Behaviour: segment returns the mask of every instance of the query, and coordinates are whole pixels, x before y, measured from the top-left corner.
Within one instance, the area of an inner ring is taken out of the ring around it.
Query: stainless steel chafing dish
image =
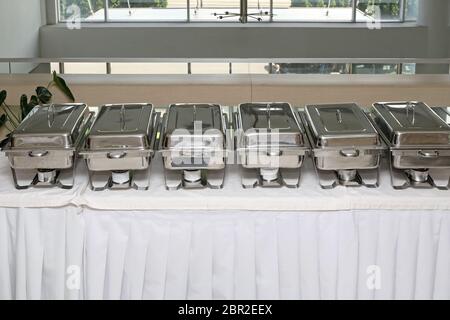
[[[197,188],[201,187],[222,188],[224,179],[227,143],[226,134],[226,117],[219,105],[213,104],[172,104],[163,118],[161,141],[161,151],[165,169],[166,189],[175,190],[181,188]]]
[[[444,120],[437,115],[434,110],[422,102],[385,102],[373,104],[372,116],[378,127],[379,131],[389,147],[390,155],[391,181],[394,188],[401,189],[411,187],[448,189],[450,174],[450,128]]]
[[[381,156],[385,147],[372,123],[361,108],[353,103],[340,104],[307,105],[302,115],[313,150],[313,162],[322,188],[333,188],[338,185],[349,186],[356,186],[377,187],[379,183],[379,166]]]
[[[9,143],[4,149],[9,160],[13,175],[15,185],[17,189],[25,189],[33,186],[46,187],[57,186],[68,189],[72,188],[74,184],[74,172],[78,149],[81,147],[93,116],[85,104],[53,104],[51,105],[36,106],[11,135]]]
[[[94,123],[86,140],[85,147],[80,153],[85,159],[90,175],[91,188],[96,191],[108,189],[129,188],[144,190],[148,189],[149,183],[148,169],[154,152],[159,113],[158,115],[151,104],[109,104],[101,107]]]
[[[252,188],[258,185],[272,187],[279,186],[298,187],[300,180],[300,169],[305,155],[309,149],[309,144],[303,134],[304,133],[297,114],[288,103],[247,103],[239,105],[238,110],[234,115],[234,125],[236,132],[236,150],[239,161],[242,166],[242,184],[244,188]]]

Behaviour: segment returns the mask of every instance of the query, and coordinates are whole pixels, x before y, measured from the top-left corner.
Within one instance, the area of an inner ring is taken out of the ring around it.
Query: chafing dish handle
[[[347,157],[358,157],[360,153],[359,150],[351,149],[347,149],[345,150],[341,150],[340,153],[342,156]]]
[[[265,154],[268,156],[273,156],[273,157],[277,156],[281,156],[283,153],[283,151],[281,150],[274,150],[272,151],[273,150],[269,151]]]
[[[437,151],[425,151],[421,150],[417,152],[420,157],[427,158],[435,158],[439,157],[439,152]]]
[[[107,155],[108,158],[111,159],[120,159],[124,158],[127,154],[126,152],[122,151],[112,151],[114,152],[109,152]]]
[[[9,145],[12,139],[11,138],[11,133],[9,133],[6,137],[6,138],[1,141],[0,142],[0,150],[2,150],[7,146]]]
[[[31,151],[27,154],[31,157],[42,157],[46,156],[49,152],[44,150],[35,150]]]

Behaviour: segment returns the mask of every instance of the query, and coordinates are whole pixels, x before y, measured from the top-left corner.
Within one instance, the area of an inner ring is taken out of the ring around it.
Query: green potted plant
[[[13,108],[6,103],[7,94],[6,90],[0,90],[0,110],[4,112],[0,117],[0,128],[5,127],[10,133],[19,126],[20,123],[36,105],[43,104],[48,104],[52,102],[53,95],[50,90],[53,86],[67,97],[73,103],[75,100],[74,96],[63,78],[60,77],[53,71],[52,79],[46,87],[40,86],[35,89],[36,94],[31,96],[29,100],[26,94],[24,94],[20,97],[20,112],[18,113],[14,112]]]

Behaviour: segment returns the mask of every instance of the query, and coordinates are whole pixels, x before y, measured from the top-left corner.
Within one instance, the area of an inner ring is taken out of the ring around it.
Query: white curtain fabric
[[[97,211],[68,206],[49,209],[0,209],[0,299],[320,299],[450,299],[450,213],[435,211],[415,212],[371,211],[313,212],[257,212],[221,211],[204,213],[172,211],[132,212],[117,212]]]

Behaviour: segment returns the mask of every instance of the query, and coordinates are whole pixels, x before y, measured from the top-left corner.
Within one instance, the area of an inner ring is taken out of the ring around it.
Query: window
[[[395,74],[399,73],[399,65],[397,64],[353,64],[352,67],[352,73],[355,74]]]
[[[406,0],[405,9],[405,20],[408,21],[413,21],[417,19],[418,15],[418,0]]]
[[[361,22],[365,22],[369,20],[382,21],[397,21],[401,19],[402,13],[401,14],[402,8],[401,0],[358,0],[357,3],[357,12],[356,21]]]
[[[193,74],[229,74],[230,72],[230,64],[228,63],[191,63],[190,66],[190,73]]]
[[[273,11],[274,15],[273,20],[278,21],[284,20],[289,21],[314,21],[316,22],[321,21],[340,22],[351,21],[353,15],[352,0],[292,0],[288,1],[284,0],[273,0]]]
[[[338,64],[316,63],[318,64],[310,63],[275,63],[273,66],[273,73],[284,74],[349,74],[349,68],[347,64]]]
[[[108,21],[130,21],[134,22],[145,21],[185,21],[187,16],[187,0],[108,0],[108,16],[107,14]]]
[[[418,10],[418,0],[280,0],[129,0],[58,0],[60,22],[138,22],[153,21],[224,22],[270,22],[274,21],[311,22],[371,22],[376,21],[391,22],[413,21],[417,18]]]
[[[82,22],[95,21],[99,22],[104,21],[105,15],[105,0],[59,0],[59,16],[61,21],[68,21],[75,22],[80,21]]]
[[[189,15],[190,21],[222,21],[237,22],[239,21],[240,7],[240,0],[190,0],[190,10]]]
[[[64,63],[64,73],[67,74],[106,74],[107,70],[106,63]]]
[[[186,63],[111,63],[111,74],[188,74],[188,68]]]

